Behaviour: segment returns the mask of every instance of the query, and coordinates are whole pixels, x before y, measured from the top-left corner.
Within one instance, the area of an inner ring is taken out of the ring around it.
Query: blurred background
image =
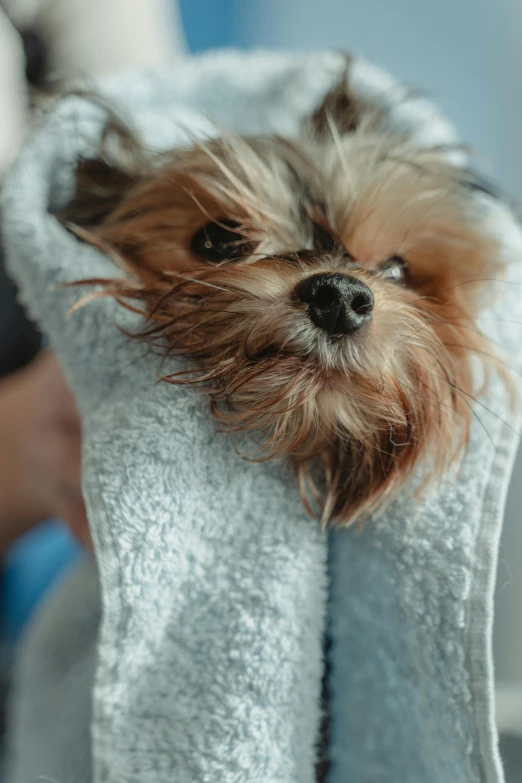
[[[180,0],[179,4],[172,3],[172,29],[164,31],[183,48],[183,33],[190,51],[198,52],[217,47],[300,49],[340,48],[365,56],[385,68],[401,80],[421,88],[441,106],[456,125],[463,139],[475,147],[482,159],[483,166],[512,198],[522,202],[522,88],[519,81],[522,70],[522,1],[513,0],[441,0],[437,2],[422,0],[277,0]],[[522,736],[522,477],[522,455],[519,455],[507,503],[497,582],[494,656],[499,687],[499,722],[504,731]],[[2,596],[4,632],[14,637],[33,606],[35,598],[74,557],[81,557],[79,548],[62,528],[53,524],[45,534],[38,530],[16,546],[7,562]],[[26,572],[21,578],[20,562],[26,562],[28,550],[40,552],[39,565],[33,565],[28,585]],[[44,558],[40,555],[46,546],[49,550]]]

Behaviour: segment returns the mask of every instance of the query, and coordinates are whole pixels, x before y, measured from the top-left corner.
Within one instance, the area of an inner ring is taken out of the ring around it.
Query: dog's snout
[[[307,278],[296,288],[296,296],[302,302],[308,305],[308,313],[310,318],[315,325],[330,335],[349,335],[354,333],[370,320],[374,304],[374,297],[369,287],[362,281],[354,277],[338,273],[320,273]]]

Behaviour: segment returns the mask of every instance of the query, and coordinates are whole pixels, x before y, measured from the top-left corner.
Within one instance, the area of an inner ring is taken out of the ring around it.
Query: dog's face
[[[214,416],[228,428],[260,435],[258,458],[290,457],[306,504],[327,518],[346,523],[385,504],[398,487],[425,463],[428,477],[440,475],[466,442],[473,391],[471,359],[491,352],[476,325],[483,281],[499,275],[498,251],[477,220],[471,192],[437,150],[421,150],[360,123],[342,134],[331,118],[328,132],[306,130],[300,140],[226,138],[172,153],[162,164],[129,179],[115,203],[98,220],[83,220],[94,240],[120,256],[134,280],[110,284],[107,290],[124,301],[141,300],[150,318],[149,337],[159,338],[166,351],[188,357],[191,369],[168,379],[175,383],[200,383],[209,395]],[[91,163],[79,171],[77,205],[92,171]]]

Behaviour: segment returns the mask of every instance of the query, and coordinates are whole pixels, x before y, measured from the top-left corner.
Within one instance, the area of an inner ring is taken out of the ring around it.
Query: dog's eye
[[[245,238],[238,232],[239,224],[233,221],[222,219],[215,222],[210,222],[198,231],[194,236],[191,243],[191,250],[197,256],[207,261],[217,263],[247,255],[249,246]]]
[[[407,279],[408,267],[406,261],[399,256],[393,256],[386,261],[379,267],[378,275],[393,282],[403,282]]]

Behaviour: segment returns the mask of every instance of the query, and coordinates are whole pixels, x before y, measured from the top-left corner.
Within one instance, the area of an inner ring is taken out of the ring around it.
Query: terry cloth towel
[[[155,383],[158,361],[143,345],[128,340],[116,327],[136,328],[136,318],[105,298],[65,316],[80,294],[59,284],[74,279],[115,274],[110,260],[65,232],[50,212],[71,194],[71,170],[75,159],[96,147],[104,112],[77,98],[69,98],[51,113],[27,144],[10,177],[4,197],[4,230],[10,267],[25,300],[59,356],[78,402],[84,426],[83,482],[101,589],[101,623],[96,644],[96,570],[88,564],[44,607],[22,656],[13,706],[8,783],[48,780],[68,783],[313,783],[319,721],[323,644],[330,572],[331,783],[499,783],[502,779],[493,718],[490,639],[497,546],[505,492],[517,440],[512,428],[518,426],[496,381],[484,403],[496,416],[477,405],[469,455],[439,491],[427,493],[420,510],[404,497],[364,530],[325,534],[304,513],[286,464],[251,464],[237,457],[232,437],[217,433],[205,402],[196,391]],[[132,119],[149,145],[160,149],[187,143],[187,135],[214,134],[224,127],[245,134],[274,132],[292,137],[341,74],[346,60],[337,54],[302,56],[224,52],[189,61],[170,74],[133,74],[105,82],[98,87]],[[351,85],[359,99],[379,107],[387,115],[390,133],[408,134],[423,145],[454,141],[454,132],[433,106],[422,100],[405,100],[405,91],[382,72],[357,59],[351,66]],[[485,324],[494,342],[514,358],[520,343],[520,301],[515,284],[502,286],[499,317],[489,312]],[[482,219],[502,240],[506,258],[518,261],[522,248],[521,235],[508,209],[482,195]],[[74,623],[76,601],[86,625]],[[90,719],[92,748],[86,729]]]

